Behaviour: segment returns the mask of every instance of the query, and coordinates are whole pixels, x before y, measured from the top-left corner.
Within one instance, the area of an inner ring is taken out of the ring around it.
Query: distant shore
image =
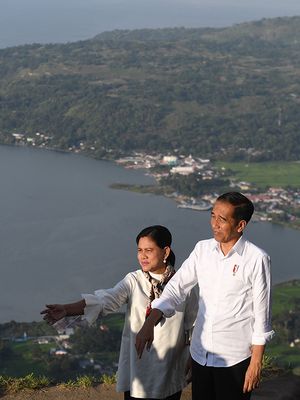
[[[109,186],[113,189],[130,191],[145,194],[151,194],[163,196],[173,199],[178,205],[183,204],[182,208],[189,209],[193,211],[205,211],[209,210],[209,207],[195,207],[190,203],[190,199],[186,196],[179,194],[174,194],[174,190],[170,187],[162,186],[157,178],[154,174],[150,173],[156,181],[156,183],[152,185],[138,185],[114,183]],[[114,154],[106,153],[108,155],[99,157],[92,152],[82,151],[79,149],[61,149],[56,147],[46,146],[30,146],[22,143],[9,144],[1,143],[1,145],[6,146],[27,147],[68,154],[75,154],[101,161],[112,162],[124,168],[127,166],[119,162],[120,160]],[[296,230],[300,230],[299,218],[286,220],[274,219],[269,218],[267,215],[259,210],[257,210],[253,217],[253,221],[257,221],[268,222]],[[149,168],[141,166],[137,166],[133,168],[141,169],[145,175],[149,173]]]

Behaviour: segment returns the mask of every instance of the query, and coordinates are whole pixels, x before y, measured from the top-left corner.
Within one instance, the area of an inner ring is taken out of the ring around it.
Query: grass
[[[25,389],[37,390],[42,388],[49,387],[51,384],[50,380],[44,376],[36,376],[32,373],[22,377],[16,378],[5,376],[0,375],[0,389],[1,393],[16,393],[21,391]],[[116,381],[116,374],[110,375],[105,374],[100,377],[85,375],[78,376],[75,380],[69,380],[66,382],[55,385],[64,389],[81,388],[87,389],[97,384],[113,385]]]
[[[43,376],[36,376],[32,373],[22,377],[18,378],[14,378],[5,376],[0,376],[0,388],[2,392],[9,393],[15,393],[20,391],[24,389],[30,389],[34,390],[49,386],[50,382],[49,379]]]
[[[274,286],[273,291],[272,312],[274,322],[277,319],[288,318],[291,309],[292,311],[299,313],[300,296],[300,280],[293,280],[288,282],[282,283]],[[276,360],[277,365],[282,368],[289,369],[300,366],[300,346],[290,347],[285,338],[280,344],[276,343],[276,336],[280,337],[280,329],[277,325],[277,331],[275,327],[276,334],[274,342],[272,341],[267,345],[266,352],[267,355]]]
[[[273,299],[272,304],[273,302],[272,313],[274,319],[279,315],[283,313],[288,313],[290,309],[294,309],[296,304],[300,301],[300,280],[296,280],[290,282],[281,284],[274,286],[273,293]]]
[[[254,184],[260,188],[265,188],[266,186],[279,187],[299,187],[300,177],[300,162],[272,162],[256,163],[234,162],[216,162],[216,166],[220,168],[224,167],[229,174],[230,178],[233,178],[239,181],[245,181]]]
[[[262,371],[262,378],[264,379],[268,379],[269,377],[273,377],[282,373],[282,369],[278,366],[277,362],[277,358],[269,355],[268,354],[264,354],[263,358]]]
[[[274,364],[281,368],[285,370],[295,368],[300,366],[300,348],[296,347],[292,348],[287,345],[273,345],[270,343],[267,347],[266,351],[266,355],[274,360]]]
[[[92,387],[92,386],[101,382],[101,378],[97,379],[96,377],[88,375],[80,375],[74,380],[69,380],[66,382],[61,383],[57,386],[64,388],[76,388],[76,387],[80,388],[84,388],[86,389]]]
[[[103,376],[102,374],[101,382],[106,385],[111,385],[115,383],[116,383],[116,374],[110,375],[104,374]]]

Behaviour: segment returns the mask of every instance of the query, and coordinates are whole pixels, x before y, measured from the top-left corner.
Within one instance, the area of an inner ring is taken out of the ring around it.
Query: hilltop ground
[[[66,388],[58,386],[34,391],[23,391],[19,393],[9,394],[2,396],[0,400],[87,400],[123,400],[123,395],[115,392],[115,385],[107,385],[103,384],[95,387],[86,389],[82,388]],[[252,396],[252,400],[296,400],[300,399],[300,377],[293,375],[285,375],[271,379],[262,383],[260,387],[256,390]],[[181,400],[191,400],[191,389],[190,385],[184,390]]]

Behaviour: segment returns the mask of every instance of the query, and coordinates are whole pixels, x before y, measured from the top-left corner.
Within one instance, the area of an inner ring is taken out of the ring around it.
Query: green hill
[[[276,335],[267,347],[267,353],[277,360],[278,364],[286,368],[300,368],[300,280],[294,280],[288,282],[282,283],[274,286],[273,295],[273,307],[272,311],[273,315],[273,328],[275,331]]]
[[[4,49],[0,51],[0,142],[5,143],[15,143],[12,133],[22,133],[32,139],[38,131],[48,137],[42,144],[62,149],[78,148],[97,157],[129,152],[133,150],[193,152],[194,155],[229,160],[245,159],[249,161],[274,160],[298,160],[300,153],[299,127],[300,123],[299,105],[300,47],[300,17],[268,19],[220,29],[188,29],[184,28],[106,32],[90,40],[73,43],[41,45],[37,44]]]

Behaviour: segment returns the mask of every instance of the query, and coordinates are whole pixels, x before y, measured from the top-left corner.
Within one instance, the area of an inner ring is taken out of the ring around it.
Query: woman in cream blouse
[[[151,309],[151,301],[159,297],[168,281],[174,274],[175,255],[171,249],[172,235],[166,227],[159,225],[155,225],[143,229],[137,236],[137,257],[141,268],[128,274],[112,288],[96,290],[93,294],[82,294],[82,300],[75,303],[47,305],[45,310],[41,311],[45,320],[52,324],[67,316],[82,315],[91,325],[97,318],[119,310],[123,305],[127,305],[121,344],[117,376],[117,391],[124,392],[124,400],[139,399],[155,399],[176,400],[180,399],[182,389],[186,386],[185,366],[189,356],[189,348],[187,344],[187,338],[193,326],[197,311],[198,303],[196,292],[191,292],[186,301],[178,306],[175,315],[171,318],[160,320],[155,328],[155,338],[150,350],[140,359],[136,356],[135,343],[135,337],[141,328]]]

